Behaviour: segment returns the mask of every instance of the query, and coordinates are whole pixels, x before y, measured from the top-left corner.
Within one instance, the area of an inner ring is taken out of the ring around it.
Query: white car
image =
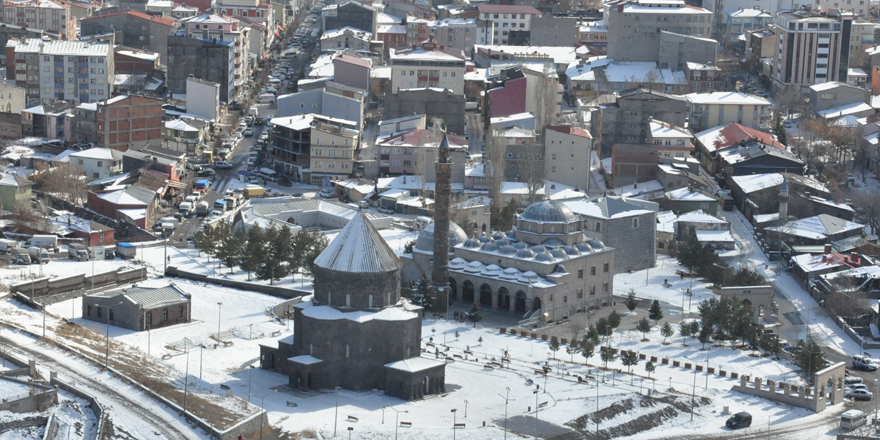
[[[215,168],[220,169],[230,169],[232,168],[232,164],[228,162],[222,161],[218,161],[216,162],[215,163]]]
[[[323,198],[329,198],[333,197],[334,193],[335,192],[329,189],[324,189],[320,191],[319,196]]]
[[[269,84],[277,85],[281,84],[282,81],[280,79],[276,78],[273,78],[268,81]]]
[[[244,136],[247,137],[253,136],[254,132],[253,129],[249,128],[247,128],[243,133]]]
[[[845,392],[845,397],[849,397],[855,400],[872,400],[872,394],[868,391],[859,389],[861,390],[853,390],[849,392]]]

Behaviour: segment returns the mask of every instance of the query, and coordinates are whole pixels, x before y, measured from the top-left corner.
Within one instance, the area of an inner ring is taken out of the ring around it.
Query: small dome
[[[538,253],[536,254],[535,259],[536,261],[549,262],[553,261],[554,259],[549,252],[543,251],[545,252]]]
[[[588,244],[584,243],[577,243],[576,246],[577,250],[578,250],[583,253],[588,253],[592,252],[592,249]]]
[[[519,217],[520,219],[535,222],[570,223],[577,222],[580,218],[574,213],[563,203],[559,201],[549,200],[544,200],[529,205],[523,213]]]
[[[493,233],[492,238],[495,240],[499,240],[505,238],[505,235],[499,232],[494,234]]]
[[[514,268],[506,268],[508,269],[504,269],[500,277],[504,279],[517,279],[520,277],[521,273],[518,269]]]
[[[531,247],[531,250],[537,254],[544,252],[548,249],[541,245],[536,245]]]
[[[517,253],[517,249],[513,246],[509,245],[505,245],[505,246],[500,247],[499,252],[500,254],[505,255],[514,255]]]
[[[550,255],[551,255],[555,258],[559,259],[563,259],[566,258],[566,254],[562,249],[556,248],[557,249],[553,249],[549,250]]]
[[[467,261],[461,258],[455,258],[450,261],[449,262],[449,268],[452,269],[463,269],[467,263]]]
[[[463,246],[464,248],[475,249],[480,248],[481,245],[480,242],[474,239],[468,239],[468,240],[464,242]]]
[[[482,271],[483,265],[480,261],[474,261],[467,264],[464,269],[465,272],[474,273],[478,273]]]
[[[528,244],[524,242],[518,242],[512,245],[517,249],[524,249],[528,248]]]
[[[489,276],[498,276],[500,275],[502,271],[501,267],[498,266],[494,264],[489,264],[491,265],[486,266],[482,269],[481,274]]]
[[[522,282],[524,282],[535,281],[538,277],[538,276],[535,272],[531,271],[528,271],[521,274],[520,275],[518,280]]]
[[[565,246],[562,248],[565,253],[570,256],[576,256],[580,255],[580,251],[576,247],[570,246]]]
[[[593,239],[589,240],[588,239],[588,244],[595,250],[601,250],[605,248],[604,244],[599,240]]]
[[[567,271],[565,267],[562,265],[560,264],[556,266],[554,270],[555,273],[567,273]]]
[[[514,255],[518,258],[529,259],[534,257],[535,253],[530,249],[524,248],[525,249],[521,249]]]
[[[484,243],[481,249],[484,251],[490,252],[494,252],[498,250],[500,248],[499,247],[496,243],[492,242],[486,242],[488,243]]]
[[[511,230],[505,232],[505,235],[510,238],[515,238],[515,231]]]
[[[499,245],[500,246],[504,246],[512,244],[514,242],[512,239],[508,238],[503,238],[495,241],[495,243]]]
[[[483,235],[485,236],[480,236],[479,239],[480,242],[485,243],[494,241],[491,237],[487,236]]]
[[[554,237],[546,239],[542,244],[547,247],[552,248],[560,247],[565,245],[565,243],[559,239]]]
[[[425,252],[433,252],[434,240],[434,231],[435,223],[431,223],[420,232],[415,244],[415,248]],[[450,221],[449,228],[449,241],[450,253],[453,247],[466,242],[468,239],[466,233],[456,224]]]

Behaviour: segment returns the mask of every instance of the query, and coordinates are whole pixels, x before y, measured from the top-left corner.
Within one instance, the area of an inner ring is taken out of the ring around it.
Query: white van
[[[275,95],[274,95],[270,93],[266,93],[260,95],[257,102],[260,103],[274,103],[275,101]]]
[[[274,170],[267,168],[264,167],[259,170],[257,174],[260,178],[270,181],[274,182],[277,181],[277,174]]]
[[[848,410],[841,415],[840,422],[840,429],[849,431],[865,425],[867,424],[867,416],[864,412],[857,410]]]

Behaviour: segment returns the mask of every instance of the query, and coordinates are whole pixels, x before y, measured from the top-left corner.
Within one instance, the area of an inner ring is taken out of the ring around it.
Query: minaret
[[[434,306],[435,312],[443,313],[448,309],[449,247],[450,213],[451,185],[452,162],[450,158],[450,150],[446,134],[444,134],[438,150],[438,159],[435,165],[435,173],[436,177],[434,199],[434,230],[433,259],[431,281],[438,294]]]
[[[787,178],[784,177],[782,185],[778,196],[779,208],[779,218],[780,224],[784,224],[787,220],[788,216],[788,203],[790,199],[788,186],[787,182]]]

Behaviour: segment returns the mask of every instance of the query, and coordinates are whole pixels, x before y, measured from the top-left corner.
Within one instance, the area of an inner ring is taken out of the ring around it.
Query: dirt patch
[[[691,400],[690,396],[667,395],[659,397],[653,397],[641,396],[624,400],[611,405],[596,412],[586,414],[565,424],[576,430],[587,439],[600,440],[615,438],[625,438],[657,428],[669,420],[691,411]],[[610,419],[634,409],[636,404],[641,408],[655,408],[655,410],[622,423],[602,429],[601,421]],[[710,399],[702,397],[694,401],[697,407],[711,403]],[[600,430],[596,431],[596,422],[598,418]]]
[[[565,424],[580,431],[589,430],[589,426],[595,426],[597,419],[601,423],[602,421],[611,419],[622,413],[626,412],[635,408],[634,400],[631,398],[613,404],[596,412],[583,415],[572,421]]]

